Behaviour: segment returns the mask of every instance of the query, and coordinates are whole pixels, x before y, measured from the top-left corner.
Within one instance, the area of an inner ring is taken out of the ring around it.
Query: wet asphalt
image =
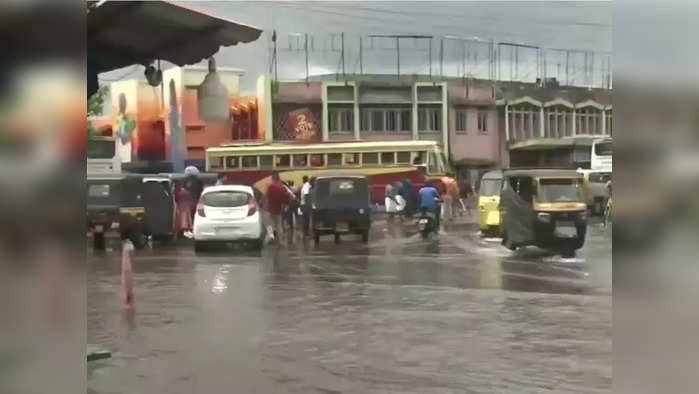
[[[564,259],[534,248],[511,252],[500,245],[497,239],[482,239],[472,224],[459,222],[437,237],[423,241],[410,225],[374,224],[369,244],[362,244],[358,237],[348,236],[337,246],[329,236],[316,248],[311,240],[297,240],[291,245],[269,245],[261,253],[235,246],[197,255],[188,240],[137,252],[133,260],[136,304],[134,312],[125,312],[120,305],[120,255],[112,249],[102,253],[88,250],[87,341],[113,351],[112,358],[88,363],[88,393],[468,393],[611,393],[612,365],[612,233],[591,222],[585,247],[574,258]]]

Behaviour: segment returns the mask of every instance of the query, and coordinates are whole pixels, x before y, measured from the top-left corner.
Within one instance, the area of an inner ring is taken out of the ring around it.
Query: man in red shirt
[[[270,218],[274,231],[274,237],[278,240],[281,238],[283,229],[282,224],[282,213],[284,209],[284,206],[288,205],[290,197],[284,186],[280,183],[280,178],[278,173],[272,173],[272,182],[268,187],[266,195],[267,201],[267,210],[270,214]]]

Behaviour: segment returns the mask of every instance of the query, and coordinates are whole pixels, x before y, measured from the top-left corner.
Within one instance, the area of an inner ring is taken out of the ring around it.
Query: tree
[[[89,120],[89,117],[102,115],[103,111],[103,106],[105,98],[109,92],[109,86],[101,86],[92,96],[88,98],[87,103],[87,137],[88,141],[97,134],[97,129],[96,131]]]

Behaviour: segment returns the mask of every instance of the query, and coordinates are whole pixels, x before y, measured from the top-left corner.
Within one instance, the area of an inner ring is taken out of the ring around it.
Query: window
[[[488,129],[488,112],[486,111],[482,111],[482,110],[478,112],[478,129],[479,133],[483,134],[487,133]]]
[[[606,115],[605,121],[606,123],[606,131],[605,129],[606,134],[611,136],[612,134],[612,110],[607,110]]]
[[[241,159],[242,164],[242,168],[257,168],[257,156],[243,156]]]
[[[87,158],[94,159],[110,159],[114,157],[116,149],[116,144],[114,140],[91,139],[87,141]]]
[[[310,157],[310,162],[312,167],[323,167],[324,165],[324,154],[311,154]]]
[[[366,165],[375,165],[379,164],[379,160],[378,153],[364,153],[363,156],[363,164]]]
[[[330,133],[349,133],[353,132],[354,128],[353,123],[353,108],[331,108],[328,112],[328,129]]]
[[[342,164],[342,154],[338,153],[332,153],[327,155],[327,160],[328,166],[341,166]]]
[[[580,108],[576,113],[576,134],[587,134],[591,135],[602,134],[601,111],[591,107]]]
[[[384,131],[384,112],[379,110],[374,110],[372,111],[371,122],[371,130],[374,131]]]
[[[545,110],[546,115],[545,120],[545,130],[547,138],[560,138],[572,135],[572,127],[571,125],[572,111],[564,107],[558,106],[552,106]]]
[[[223,168],[223,157],[210,157],[209,160],[209,168],[212,169],[219,169]]]
[[[394,165],[395,163],[395,153],[393,152],[382,152],[381,155],[381,163],[384,165]]]
[[[418,130],[422,132],[436,132],[441,130],[441,108],[437,107],[433,108],[423,108],[418,111]]]
[[[279,168],[283,168],[290,167],[290,155],[276,155],[275,158],[275,167]]]
[[[344,163],[345,165],[354,166],[358,166],[360,163],[359,159],[360,161],[359,153],[346,153],[342,156],[344,156]]]
[[[411,154],[411,152],[397,152],[396,155],[396,162],[399,164],[410,164]]]
[[[226,168],[235,169],[235,168],[239,168],[239,157],[233,156],[226,157],[225,164]]]
[[[263,155],[265,156],[260,156],[259,160],[260,162],[260,168],[267,169],[272,168],[273,166],[273,156],[271,155]]]
[[[455,111],[455,131],[458,133],[466,133],[467,129],[467,115],[466,110],[462,109]]]
[[[360,115],[360,125],[362,131],[395,133],[406,132],[412,130],[411,119],[411,109],[381,108],[362,108]]]
[[[510,107],[508,111],[509,138],[512,140],[524,140],[538,137],[540,132],[539,126],[540,108],[527,103],[523,103]]]
[[[308,159],[307,155],[303,154],[299,155],[300,154],[296,154],[294,155],[293,156],[293,166],[296,167],[306,167],[308,164]]]
[[[438,159],[436,153],[432,152],[430,155],[429,159],[428,168],[428,172],[434,174],[434,173],[438,173],[439,169],[438,164]]]
[[[394,132],[399,131],[398,118],[398,112],[396,111],[386,111],[385,114],[385,129],[388,133],[388,131]]]
[[[576,202],[583,201],[583,197],[582,186],[577,179],[541,179],[539,183],[539,188],[537,196],[537,200],[540,202]]]

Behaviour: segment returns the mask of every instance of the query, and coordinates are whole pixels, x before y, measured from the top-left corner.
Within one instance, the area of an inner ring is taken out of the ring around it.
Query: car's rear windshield
[[[238,207],[246,205],[251,201],[251,197],[247,192],[233,191],[218,191],[214,192],[209,192],[204,194],[202,198],[204,205],[212,207]]]
[[[538,202],[580,202],[583,198],[582,187],[579,179],[571,178],[561,178],[559,179],[541,179],[539,183],[539,190],[537,198]]]

